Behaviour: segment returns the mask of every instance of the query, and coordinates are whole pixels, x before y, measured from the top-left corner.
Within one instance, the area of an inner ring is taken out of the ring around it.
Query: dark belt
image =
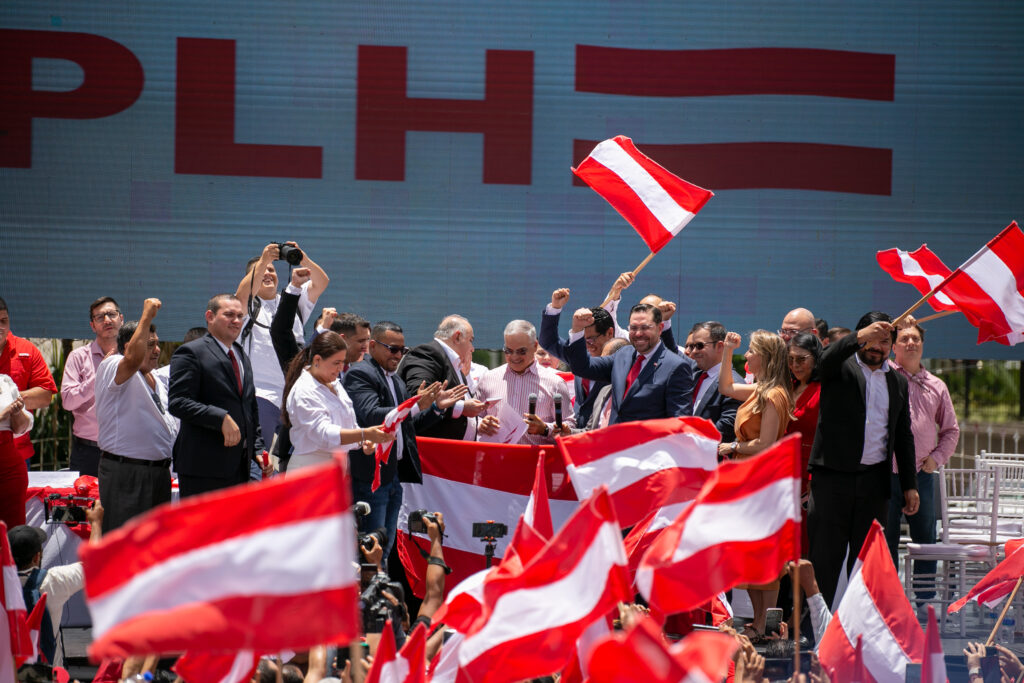
[[[96,448],[98,448],[98,444],[97,441],[85,439],[77,436],[73,437],[76,442]]]
[[[105,451],[101,451],[101,458],[123,463],[147,466],[152,467],[159,467],[166,468],[170,466],[171,462],[171,458],[157,461],[126,457],[110,453]]]

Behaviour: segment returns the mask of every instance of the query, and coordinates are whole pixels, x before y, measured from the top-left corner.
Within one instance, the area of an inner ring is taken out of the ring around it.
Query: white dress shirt
[[[155,381],[155,389],[151,389],[143,376],[137,371],[122,384],[118,386],[115,381],[118,365],[124,355],[115,354],[106,358],[97,369],[95,386],[96,412],[99,429],[98,444],[101,450],[120,456],[143,460],[156,461],[172,458],[172,450],[179,427],[179,421],[167,411],[167,390],[161,382]]]
[[[294,451],[289,463],[289,470],[322,463],[330,459],[335,450],[341,449],[340,434],[342,429],[359,429],[352,402],[339,381],[335,379],[329,387],[316,380],[305,368],[292,388],[285,403],[291,424],[290,435]]]
[[[888,424],[889,398],[886,374],[891,370],[887,359],[878,370],[873,370],[864,364],[858,354],[854,357],[865,378],[866,420],[864,430],[864,447],[861,459],[862,465],[872,465],[885,461],[888,456],[887,442],[888,438]]]
[[[525,433],[518,442],[522,444],[550,444],[554,442],[554,427],[555,413],[553,395],[559,392],[563,398],[563,423],[575,428],[575,418],[568,399],[573,395],[572,389],[555,370],[541,366],[535,361],[521,374],[512,371],[506,364],[486,372],[479,382],[477,396],[480,400],[501,399],[518,415],[527,414],[529,407],[529,394],[537,394],[536,414],[549,427],[549,436],[544,436]],[[499,415],[499,406],[495,405],[488,409],[485,414],[490,415]]]

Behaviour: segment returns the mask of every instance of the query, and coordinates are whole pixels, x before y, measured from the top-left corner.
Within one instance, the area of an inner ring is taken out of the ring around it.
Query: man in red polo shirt
[[[14,381],[19,390],[24,403],[24,408],[31,411],[46,407],[58,390],[50,371],[39,350],[27,340],[13,335],[10,331],[10,318],[6,302],[0,297],[0,374],[9,375]],[[15,439],[15,447],[22,460],[28,460],[35,454],[28,434]]]

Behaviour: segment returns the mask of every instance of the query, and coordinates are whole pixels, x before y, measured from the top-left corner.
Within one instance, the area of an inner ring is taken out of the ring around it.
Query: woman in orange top
[[[738,384],[733,382],[731,368],[733,353],[741,344],[741,336],[734,332],[727,333],[719,378],[719,394],[744,401],[737,411],[735,422],[736,442],[719,444],[719,455],[725,458],[739,459],[751,456],[768,448],[783,436],[792,417],[793,404],[792,385],[787,360],[787,345],[777,334],[763,329],[752,332],[749,348],[745,355],[748,366],[755,379],[754,384]],[[763,639],[768,607],[776,606],[779,584],[777,580],[772,583],[758,586],[746,586],[754,611],[754,621],[747,627],[753,640]]]

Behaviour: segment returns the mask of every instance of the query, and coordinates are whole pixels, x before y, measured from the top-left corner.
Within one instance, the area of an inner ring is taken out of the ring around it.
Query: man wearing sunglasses
[[[368,502],[372,511],[359,519],[360,532],[367,532],[385,526],[388,536],[383,556],[387,558],[395,542],[399,512],[403,498],[402,483],[422,483],[422,475],[416,442],[417,430],[429,428],[442,420],[446,411],[465,395],[466,387],[462,385],[448,389],[444,383],[438,381],[428,385],[424,381],[418,388],[419,399],[406,419],[401,424],[387,462],[381,465],[379,489],[372,491],[376,462],[374,454],[366,455],[360,447],[349,452],[354,500]],[[396,374],[399,364],[407,351],[403,329],[393,321],[379,321],[372,327],[368,358],[353,365],[345,375],[343,385],[351,400],[360,428],[382,424],[390,411],[410,397],[404,381]]]
[[[691,329],[682,350],[696,365],[697,371],[695,378],[693,406],[693,415],[711,420],[721,434],[723,443],[734,441],[734,424],[736,413],[741,401],[721,395],[718,391],[718,376],[723,353],[726,328],[718,321],[706,321],[695,324]],[[733,369],[733,382],[743,384],[743,378]]]

